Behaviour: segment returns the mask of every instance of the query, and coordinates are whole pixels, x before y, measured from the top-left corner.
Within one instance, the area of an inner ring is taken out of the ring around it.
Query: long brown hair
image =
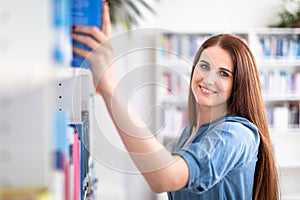
[[[278,178],[274,158],[271,141],[269,134],[268,126],[265,113],[264,104],[262,97],[260,86],[259,75],[256,63],[254,57],[246,43],[244,42],[236,36],[228,34],[220,34],[211,37],[205,41],[198,51],[194,59],[191,77],[192,78],[195,67],[204,49],[205,49],[211,46],[218,46],[227,51],[231,55],[234,66],[234,73],[232,93],[227,103],[227,108],[228,112],[240,117],[244,117],[257,126],[260,136],[260,142],[258,154],[258,159],[256,165],[253,189],[253,200],[275,200],[279,199]],[[195,99],[190,86],[189,93],[188,106],[189,122],[191,126],[196,126],[197,122],[197,108]]]

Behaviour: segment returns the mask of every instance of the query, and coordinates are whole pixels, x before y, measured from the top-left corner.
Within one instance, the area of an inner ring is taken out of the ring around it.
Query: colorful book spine
[[[184,65],[191,65],[192,62],[195,55],[197,51],[201,45],[210,35],[211,34],[189,34],[191,35],[183,34],[165,34],[161,36],[160,40],[160,44],[161,48],[158,54],[158,59],[163,62],[168,63],[172,63],[176,64],[180,63]]]
[[[87,111],[82,111],[82,115],[83,131],[82,141],[83,147],[84,160],[83,165],[84,163],[83,170],[83,175],[84,181],[83,188],[85,188],[85,184],[87,183],[87,176],[89,172],[89,167],[90,149],[90,135],[89,118],[89,112]]]
[[[180,73],[169,71],[165,71],[162,75],[162,80],[161,95],[166,96],[172,96],[183,97],[187,95],[187,91],[184,89],[188,87],[189,78],[189,74],[187,73]]]
[[[83,200],[84,190],[83,191],[84,173],[84,143],[82,139],[84,134],[83,131],[83,125],[80,121],[80,123],[76,123],[72,124],[69,125],[75,128],[75,133],[76,137],[74,139],[75,150],[74,148],[73,150],[75,154],[73,160],[74,158],[74,166],[75,180],[74,182],[76,186],[74,186],[75,193],[78,195],[79,195],[79,200]]]
[[[59,111],[61,112],[56,112],[56,118],[55,116],[56,122],[55,140],[54,159],[54,182],[53,187],[54,185],[54,191],[55,199],[60,200],[68,200],[68,178],[69,174],[68,169],[68,156],[67,135],[67,129],[69,121],[69,115],[67,112],[63,112]]]
[[[265,109],[268,123],[271,127],[277,130],[285,130],[288,128],[300,128],[300,104],[290,103],[284,102],[283,104],[275,106],[269,105],[267,105]]]
[[[67,134],[68,152],[69,161],[68,159],[69,174],[68,187],[69,198],[70,200],[74,200],[74,174],[75,176],[74,167],[74,156],[73,152],[74,148],[74,138],[75,130],[73,127],[69,126],[68,129]]]
[[[74,136],[73,152],[72,150],[73,155],[74,171],[74,175],[73,190],[74,188],[73,199],[76,200],[81,200],[80,180],[80,161],[81,163],[80,156],[80,146],[79,135],[77,131],[75,131]]]
[[[164,108],[164,113],[162,121],[164,122],[163,125],[162,133],[164,136],[177,137],[178,137],[180,133],[184,127],[187,121],[186,116],[186,110],[172,104],[166,104]]]
[[[70,10],[70,0],[52,0],[53,12],[53,17],[52,21],[54,33],[55,37],[52,55],[54,61],[56,65],[63,67],[70,66],[72,57],[71,38],[70,25],[71,27]]]
[[[298,38],[293,36],[289,36],[271,35],[263,35],[265,36],[261,36],[259,40],[261,49],[262,49],[262,57],[266,59],[295,59],[299,58],[300,52],[300,42]]]
[[[260,76],[261,88],[263,92],[263,93],[276,95],[280,95],[282,96],[287,94],[291,95],[295,95],[295,96],[300,94],[300,73],[298,72],[293,72],[282,70],[273,70],[268,72],[262,71],[260,72]]]

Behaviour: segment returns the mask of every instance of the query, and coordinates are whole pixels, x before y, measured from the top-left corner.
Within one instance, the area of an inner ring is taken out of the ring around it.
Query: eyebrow
[[[230,70],[226,68],[222,67],[218,68],[225,71],[226,71],[232,74],[233,76],[233,72]]]
[[[224,67],[222,67],[218,68],[225,71],[226,71],[232,74],[234,73],[229,69]],[[210,66],[210,63],[204,60],[199,60],[199,62],[202,62]]]
[[[199,62],[203,62],[207,64],[208,65],[210,65],[210,63],[204,60],[199,60]]]

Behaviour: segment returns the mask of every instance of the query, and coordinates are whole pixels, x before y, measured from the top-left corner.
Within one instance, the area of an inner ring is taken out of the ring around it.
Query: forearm
[[[158,141],[154,135],[146,125],[140,118],[127,100],[122,99],[121,92],[116,89],[112,84],[106,84],[106,86],[102,86],[100,89],[108,110],[122,140],[132,159],[154,191],[159,192],[170,190],[179,189],[185,186],[185,178],[182,179],[178,176],[181,180],[176,180],[175,175],[180,174],[181,170],[189,171],[185,168],[177,169],[185,164],[182,158],[173,156],[170,152],[166,150],[164,146]],[[187,176],[184,171],[183,175]]]
[[[129,153],[133,156],[140,157],[139,155],[144,155],[146,158],[147,154],[153,155],[156,152],[164,152],[165,155],[168,155],[169,159],[172,159],[173,157],[156,138],[146,125],[137,114],[132,107],[132,105],[125,99],[123,99],[121,92],[110,83],[109,86],[101,87],[100,90],[106,105],[108,111],[112,119],[123,142]]]

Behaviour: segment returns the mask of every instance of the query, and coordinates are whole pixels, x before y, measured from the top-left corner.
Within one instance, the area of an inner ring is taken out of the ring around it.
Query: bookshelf
[[[78,200],[89,199],[96,199],[97,178],[95,174],[93,157],[89,154],[93,132],[94,111],[93,113],[94,90],[91,73],[88,69],[74,68],[70,67],[71,51],[70,28],[67,10],[61,9],[66,7],[68,1],[48,1],[31,0],[27,2],[19,2],[13,1],[0,3],[0,25],[2,32],[0,36],[0,52],[1,56],[0,71],[0,185],[0,199],[33,199],[42,200],[55,199],[59,200],[66,199]],[[29,12],[34,4],[35,12]],[[62,16],[61,22],[57,19]]]
[[[68,138],[66,138],[67,142],[67,148],[72,148],[68,166],[69,166],[70,188],[73,189],[73,193],[69,199],[76,198],[73,196],[78,196],[78,199],[96,199],[95,193],[96,187],[97,177],[95,176],[94,161],[92,156],[90,156],[91,147],[91,143],[93,136],[93,126],[94,116],[93,112],[94,104],[94,89],[91,72],[87,69],[73,68],[70,67],[58,70],[55,82],[56,91],[55,95],[56,99],[56,111],[59,113],[66,113],[68,117],[66,122],[68,126],[72,127],[71,132],[71,137],[76,135],[72,142],[68,143]],[[78,144],[78,155],[74,155],[76,140]],[[76,164],[75,159],[77,156],[77,171],[76,168]],[[77,187],[78,192],[74,190]],[[60,141],[62,140],[59,135]],[[75,180],[77,175],[77,180]]]
[[[261,76],[261,86],[264,97],[266,109],[275,155],[277,161],[283,199],[300,199],[300,188],[296,183],[300,176],[300,155],[297,150],[300,143],[300,123],[299,119],[300,99],[299,93],[300,89],[300,48],[299,44],[300,29],[257,29],[251,46],[256,54]]]
[[[257,28],[252,30],[228,32],[237,35],[243,39],[249,46],[252,50],[256,58],[260,73],[262,91],[265,104],[272,141],[274,148],[282,190],[282,195],[283,199],[300,199],[300,187],[296,183],[300,176],[300,156],[298,149],[300,142],[300,113],[299,115],[300,104],[300,29],[262,28]],[[161,130],[159,136],[166,146],[170,149],[181,132],[187,120],[187,101],[189,84],[190,72],[195,52],[205,39],[219,32],[205,32],[179,33],[168,31],[157,34],[157,44],[158,50],[156,56],[156,61],[158,66],[156,72],[156,79],[160,86],[156,91],[156,104],[161,106],[161,110],[156,113],[157,119],[156,124],[157,130]]]

